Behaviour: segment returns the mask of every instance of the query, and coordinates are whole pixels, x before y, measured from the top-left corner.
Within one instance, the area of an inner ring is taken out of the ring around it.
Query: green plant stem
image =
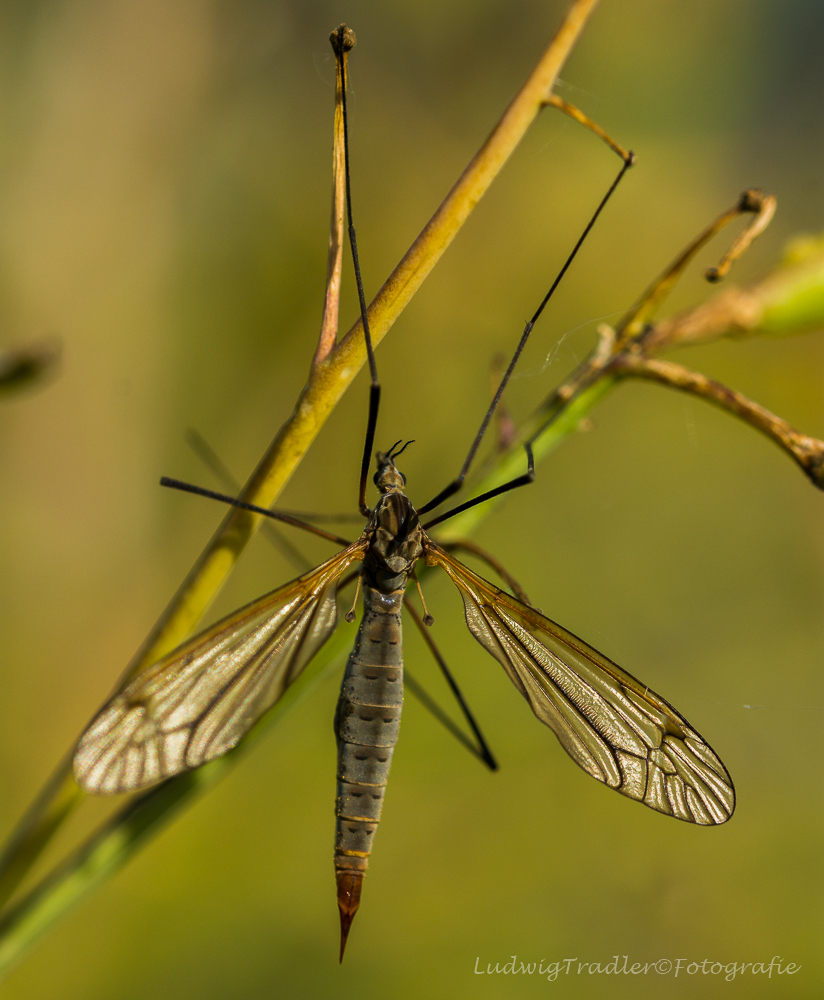
[[[615,386],[617,379],[612,376],[603,376],[563,406],[549,423],[548,415],[543,409],[537,412],[524,427],[519,437],[520,441],[532,439],[532,447],[536,465],[551,454],[569,435],[577,430],[581,422],[598,402]],[[439,542],[443,544],[471,536],[495,506],[503,500],[507,494],[503,494],[483,504],[465,511],[439,526],[435,533]],[[518,443],[506,451],[496,463],[494,468],[473,485],[473,493],[479,494],[495,488],[526,472],[526,456],[522,444]]]
[[[6,911],[0,919],[0,975],[5,975],[23,955],[28,947],[68,910],[122,868],[137,851],[197,797],[216,785],[261,739],[269,729],[301,701],[338,667],[352,639],[351,631],[341,628],[273,708],[256,725],[237,748],[198,769],[182,774],[133,799],[65,860],[24,898]]]
[[[727,336],[755,336],[788,337],[824,328],[824,250],[817,248],[797,262],[781,265],[759,282],[747,287],[729,287],[694,309],[660,322],[641,335],[644,356],[649,357],[670,348],[694,345]],[[517,442],[503,453],[492,469],[473,484],[473,493],[480,495],[521,475],[527,469],[523,441],[531,441],[536,464],[554,450],[570,434],[577,430],[594,406],[618,384],[633,376],[633,371],[611,372],[596,349],[529,419],[521,429]],[[503,500],[504,494],[456,516],[437,529],[438,540],[443,543],[470,536],[492,508]],[[749,405],[756,418],[747,421],[762,432],[771,429],[773,417],[755,404]],[[805,435],[799,435],[783,421],[779,421],[789,434],[801,439],[806,458],[810,443],[821,444]],[[821,486],[822,476],[818,465],[813,472],[797,455],[793,455],[815,484]],[[718,392],[704,392],[704,399],[718,404]],[[713,389],[719,385],[697,375]],[[729,394],[748,403],[741,395],[728,390]],[[736,407],[737,416],[747,417]],[[673,382],[670,387],[684,389]]]
[[[351,645],[352,631],[343,624],[283,697],[233,751],[196,771],[182,774],[130,802],[0,919],[0,975],[9,969],[42,933],[76,903],[120,869],[148,840],[198,795],[215,785],[262,738],[266,732],[338,665]],[[520,441],[532,439],[536,464],[553,452],[580,424],[598,402],[624,380],[605,369],[599,372],[594,366],[604,355],[599,347],[521,428]],[[515,443],[498,457],[492,469],[475,485],[475,492],[484,492],[524,472],[525,459],[522,443]],[[472,535],[501,498],[469,510],[444,523],[436,533],[441,544]],[[806,310],[803,323],[795,332],[789,319],[782,328],[782,336],[808,329],[811,324]],[[780,273],[784,288],[790,290],[800,287],[787,272]],[[814,325],[824,327],[824,294],[821,295],[821,311]],[[788,303],[783,316],[800,315]],[[805,281],[800,285],[808,295],[811,282]],[[761,284],[774,288],[772,275]],[[821,271],[821,285],[824,290],[824,267]],[[669,319],[660,325],[668,328]]]
[[[189,803],[220,781],[276,723],[339,666],[351,646],[354,632],[342,623],[332,637],[275,706],[263,717],[235,749],[195,771],[184,773],[133,799],[29,893],[0,918],[0,975],[5,974],[20,958],[31,944],[68,910],[123,867],[135,853]],[[615,382],[613,378],[603,378],[576,401],[535,440],[536,459],[545,457],[576,427],[579,420]],[[462,536],[469,535],[492,510],[488,503],[457,518]],[[511,478],[509,470],[522,460],[522,449],[514,448],[501,458],[494,474],[494,481]],[[455,533],[441,531],[438,540],[449,541]]]
[[[433,268],[542,109],[559,73],[598,0],[573,0],[558,31],[502,117],[369,307],[369,317],[374,345],[383,338]],[[261,460],[241,494],[241,499],[265,508],[272,505],[340,398],[354,379],[366,359],[360,320],[322,362],[313,366],[293,412]],[[125,672],[124,678],[141,671],[181,643],[193,630],[217,594],[263,518],[231,507],[229,512]],[[10,838],[0,859],[0,906],[7,902],[56,832],[84,796],[72,779],[68,757],[48,782]]]
[[[292,707],[339,662],[351,642],[351,632],[342,626],[294,685],[234,751],[196,771],[183,774],[132,800],[20,901],[0,916],[0,974],[4,973],[44,931],[77,902],[126,864],[136,851],[199,794],[213,786]],[[386,333],[443,252],[534,119],[596,1],[577,0],[549,49],[499,124],[369,308],[376,344]],[[645,355],[730,334],[786,336],[824,327],[824,252],[776,270],[762,282],[745,289],[729,289],[692,312],[662,322],[643,334]],[[293,414],[263,458],[241,496],[264,507],[272,504],[332,409],[365,361],[360,324],[356,324],[325,361],[314,367]],[[231,510],[131,665],[130,674],[150,664],[187,637],[207,608],[262,519],[256,515]],[[83,795],[68,775],[68,762],[64,762],[39,796],[8,843],[0,865],[0,902],[8,899]],[[623,378],[606,369],[592,370],[596,351],[523,427],[520,441],[531,440],[537,463],[548,456]],[[489,472],[474,485],[476,494],[489,490],[524,472],[524,449],[519,442],[502,453]],[[438,540],[444,543],[472,535],[497,500],[464,512],[437,529]]]

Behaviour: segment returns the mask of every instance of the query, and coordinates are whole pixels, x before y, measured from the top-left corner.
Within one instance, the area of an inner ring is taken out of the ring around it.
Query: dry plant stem
[[[577,396],[604,377],[613,360],[629,349],[636,347],[649,332],[648,321],[655,309],[660,305],[696,254],[723,228],[743,213],[756,213],[756,218],[736,240],[719,265],[726,273],[734,260],[744,252],[758,233],[762,232],[774,213],[775,199],[753,189],[744,192],[734,206],[722,214],[694,240],[688,246],[642,295],[615,330],[603,324],[598,328],[599,340],[595,349],[561,386],[556,389],[529,422],[525,438],[535,447],[545,428],[555,421],[559,412]]]
[[[351,645],[351,632],[341,626],[279,702],[232,752],[195,771],[183,774],[132,800],[119,814],[103,826],[28,895],[0,918],[0,973],[6,971],[38,937],[68,909],[121,868],[170,817],[221,779],[282,715],[343,660]],[[806,263],[796,268],[783,268],[749,290],[751,295],[765,299],[767,314],[784,318],[779,330],[774,319],[770,323],[770,334],[804,332],[814,324],[824,327],[824,259],[821,266]],[[552,422],[546,426],[543,413],[536,414],[521,436],[532,438],[536,460],[547,455],[575,430],[597,402],[621,381],[620,375],[604,371],[604,363],[611,351],[613,332],[605,327],[600,332],[600,342],[584,370],[600,372],[592,383],[561,402]],[[438,537],[441,542],[457,541],[472,531],[495,507],[490,503],[469,510],[440,526]],[[515,443],[478,487],[479,493],[513,477],[524,465],[522,445]],[[811,311],[811,295],[818,289],[819,308],[815,316]],[[803,299],[800,310],[792,303],[793,296]]]
[[[688,346],[713,340],[723,336],[745,335],[756,329],[764,310],[764,304],[758,287],[752,288],[730,287],[699,306],[672,317],[666,317],[643,332],[637,340],[646,354],[653,355],[678,346]]]
[[[763,195],[760,191],[749,190],[743,194],[739,207],[741,211],[752,211],[756,213],[756,217],[753,221],[738,237],[718,265],[707,269],[705,273],[706,279],[712,282],[718,282],[728,273],[733,263],[743,255],[752,243],[768,226],[775,212],[777,203],[775,197]]]
[[[338,329],[344,237],[345,178],[344,167],[344,147],[342,101],[342,75],[340,65],[336,63],[336,101],[334,123],[333,164],[333,185],[325,301],[321,330],[316,351],[312,363],[313,369],[325,361],[335,347]],[[342,58],[345,66],[348,55],[345,51]]]
[[[532,123],[596,1],[576,0],[561,27],[535,69],[494,130],[369,307],[369,318],[375,345],[382,339],[449,244]],[[365,361],[365,349],[359,320],[324,362],[313,369],[293,413],[275,439],[241,495],[241,499],[262,506],[270,506],[292,474],[309,445]],[[150,664],[180,643],[193,629],[261,520],[259,515],[231,511],[147,641],[132,673]]]
[[[600,138],[619,156],[626,161],[634,158],[634,154],[630,151],[623,148],[604,130],[575,106],[552,93],[544,102],[545,106],[556,108],[591,131]]]
[[[708,269],[708,280],[719,280],[714,276],[726,274],[732,264],[767,226],[775,211],[775,198],[755,189],[751,189],[742,193],[736,205],[723,213],[689,245],[644,293],[614,331],[604,324],[598,328],[599,340],[595,349],[566,382],[552,394],[536,416],[540,424],[533,436],[538,436],[543,428],[554,420],[558,409],[606,374],[616,359],[629,352],[640,353],[646,344],[644,338],[649,333],[648,322],[653,312],[663,301],[686,268],[700,250],[727,225],[743,213],[754,213],[755,218],[728,250],[717,267]]]
[[[618,326],[616,351],[643,332],[653,314],[667,296],[678,279],[700,249],[728,224],[743,213],[756,213],[756,219],[734,243],[717,267],[708,270],[714,276],[709,280],[715,280],[728,272],[731,265],[749,246],[753,240],[766,227],[775,211],[775,199],[753,188],[744,192],[736,205],[722,214],[704,231],[700,234],[670,266],[645,292]]]
[[[824,251],[791,266],[781,266],[763,280],[748,287],[730,287],[696,308],[662,320],[644,332],[637,340],[645,353],[651,355],[675,347],[702,343],[723,336],[741,337],[755,335],[782,336],[814,331],[821,328],[824,309]]]
[[[695,340],[702,339],[694,321],[695,316],[712,317],[713,337],[732,331],[720,327],[724,315],[732,322],[734,311],[729,305],[728,294],[712,301],[718,303],[727,298],[727,306],[713,307],[711,303],[681,317],[676,327],[671,320],[659,325],[671,331],[668,339],[657,339],[658,327],[647,325],[649,317],[699,250],[726,225],[744,212],[756,213],[755,219],[722,260],[726,270],[764,228],[775,210],[775,199],[755,190],[744,192],[736,205],[724,213],[692,242],[645,292],[614,331],[604,324],[598,328],[599,340],[595,349],[551,395],[522,427],[518,441],[473,488],[476,495],[492,490],[522,473],[525,465],[522,442],[530,442],[536,463],[543,459],[580,426],[595,405],[616,386],[621,377],[614,367],[616,360],[630,353],[638,355],[652,343],[674,347],[676,330],[689,331]],[[457,541],[473,532],[489,507],[500,501],[496,499],[457,515],[438,529],[437,536],[441,544]],[[769,289],[774,312],[780,312],[786,323],[793,321],[793,309],[779,308],[780,300],[795,291],[793,277],[785,275],[781,282],[774,275],[748,293],[740,293],[738,301],[758,300],[760,288]],[[806,306],[800,321],[806,325],[810,324],[810,286],[802,284],[798,292],[804,296]],[[824,286],[824,267],[817,270],[807,265],[808,271]],[[824,326],[824,297],[822,293],[818,314]]]
[[[439,259],[539,113],[565,61],[576,42],[598,0],[574,0],[559,29],[502,118],[368,308],[373,343],[377,346]],[[325,360],[313,366],[292,415],[278,433],[239,497],[258,506],[270,507],[293,473],[307,449],[366,360],[361,324],[359,320]],[[180,644],[195,628],[263,518],[259,515],[231,509],[129,666],[124,677],[138,673]],[[52,796],[42,794],[12,836],[0,862],[0,905],[5,903],[59,826],[83,796],[65,766],[51,780]]]
[[[627,353],[617,358],[611,366],[611,371],[619,375],[645,378],[700,397],[739,417],[767,436],[790,454],[817,487],[824,488],[824,442],[796,431],[785,421],[731,388],[676,363]]]
[[[503,452],[511,446],[517,437],[517,429],[513,418],[506,404],[506,397],[502,394],[494,414],[495,428],[495,442],[498,452]],[[507,364],[507,358],[499,353],[494,356],[490,370],[491,388],[490,398],[494,398],[505,372]]]

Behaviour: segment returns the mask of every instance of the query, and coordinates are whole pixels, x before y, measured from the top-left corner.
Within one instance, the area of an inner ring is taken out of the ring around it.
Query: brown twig
[[[650,288],[621,324],[615,338],[615,354],[602,369],[612,375],[646,378],[702,398],[737,416],[767,436],[790,454],[817,488],[824,488],[824,442],[795,430],[789,423],[733,389],[679,364],[650,357],[665,349],[754,328],[763,310],[763,303],[757,294],[736,288],[689,313],[644,329],[641,324],[670,289],[699,248],[737,215],[746,212],[755,213],[755,218],[734,242],[717,266],[707,269],[705,276],[712,282],[720,280],[770,222],[775,212],[776,198],[751,188],[743,193],[736,207],[724,213],[702,233]],[[604,352],[596,349],[591,359],[600,361]]]
[[[732,289],[700,307],[652,326],[646,322],[700,248],[723,227],[743,212],[755,213],[755,219],[737,239],[716,267],[705,273],[710,280],[721,278],[767,226],[777,206],[774,197],[755,190],[745,191],[735,206],[724,213],[702,232],[645,292],[615,330],[603,324],[598,328],[599,342],[589,356],[551,395],[532,418],[524,438],[534,447],[552,425],[570,412],[574,401],[592,395],[591,403],[605,393],[613,381],[630,377],[645,378],[704,399],[739,417],[774,441],[794,459],[815,486],[824,490],[824,441],[799,432],[787,422],[732,388],[676,363],[650,357],[664,349],[750,331],[757,327],[781,278],[774,276],[751,289]]]
[[[758,286],[752,288],[732,287],[699,306],[671,317],[667,317],[645,330],[637,340],[645,353],[652,355],[674,347],[688,346],[716,339],[723,336],[739,336],[748,334],[757,327],[764,310],[764,303]]]
[[[311,364],[313,370],[326,360],[336,345],[338,329],[344,237],[345,173],[342,98],[343,100],[342,81],[348,53],[356,43],[355,32],[348,28],[344,34],[343,67],[336,59],[336,97],[334,121],[332,198],[325,300],[321,329],[317,348]]]
[[[499,121],[407,253],[379,291],[368,311],[374,345],[380,342],[435,265],[540,112],[560,70],[583,30],[598,0],[573,0],[556,34]],[[271,506],[293,473],[307,449],[366,360],[363,333],[359,320],[322,361],[314,364],[293,411],[258,464],[241,493],[240,499],[261,507]],[[227,578],[240,555],[262,520],[261,516],[232,507],[127,668],[125,676],[132,676],[151,665],[189,636]],[[49,841],[84,796],[70,774],[67,757],[8,840],[0,858],[0,906],[11,896]],[[31,924],[25,930],[21,930],[11,949],[16,952],[31,940]],[[184,788],[186,774],[167,783],[167,792]],[[57,909],[50,909],[50,920],[69,903],[65,895]]]
[[[711,282],[717,282],[725,277],[733,263],[743,255],[752,243],[768,226],[775,212],[777,202],[774,196],[765,194],[756,188],[743,192],[739,205],[739,212],[754,212],[756,217],[734,242],[717,266],[708,268],[705,272],[706,279]]]
[[[654,312],[667,296],[685,269],[699,250],[727,225],[743,213],[756,213],[756,219],[736,240],[717,266],[706,271],[707,280],[717,281],[729,271],[731,265],[749,246],[768,224],[775,210],[775,198],[753,188],[743,192],[736,205],[723,213],[695,239],[653,283],[643,294],[617,327],[617,345],[619,349],[642,333]]]
[[[672,388],[698,396],[737,416],[766,435],[791,455],[814,484],[824,490],[824,442],[797,431],[788,423],[735,390],[681,365],[665,360],[653,359],[625,351],[610,364],[610,371],[622,376],[632,376],[653,380]]]
[[[635,155],[632,151],[626,150],[622,147],[601,127],[576,107],[553,93],[545,99],[544,106],[553,107],[561,111],[568,116],[591,131],[600,138],[618,155],[626,162],[635,162]]]
[[[644,294],[614,333],[606,326],[599,328],[599,344],[584,364],[555,392],[556,405],[565,403],[583,388],[603,376],[635,377],[644,378],[700,397],[735,415],[766,435],[791,455],[814,484],[824,490],[824,442],[795,430],[790,424],[737,391],[684,366],[650,356],[667,348],[696,342],[753,328],[763,309],[759,295],[746,290],[732,289],[708,303],[678,317],[644,328],[643,323],[668,292],[700,247],[738,215],[746,212],[755,213],[755,219],[738,237],[716,267],[709,268],[705,273],[708,280],[719,281],[770,222],[776,209],[775,197],[756,190],[748,190],[742,194],[736,206],[724,213],[702,232]]]
[[[710,305],[683,315],[680,323],[664,322],[656,326],[649,323],[649,319],[700,249],[725,226],[743,213],[754,213],[757,217],[736,240],[715,268],[710,268],[707,274],[722,276],[728,272],[732,263],[741,256],[772,219],[776,205],[775,198],[756,189],[750,189],[743,192],[736,204],[722,214],[696,238],[645,291],[615,329],[603,324],[598,327],[599,341],[594,350],[545,401],[533,417],[529,440],[532,444],[559,415],[571,401],[615,368],[616,360],[629,353],[640,358],[682,342],[675,338],[688,336],[690,331],[695,339],[704,339],[730,332],[733,312],[738,309],[740,324],[752,322],[752,315],[746,311],[747,295],[737,290],[727,298],[727,308],[719,307],[720,297],[713,301],[717,315],[713,315],[711,325],[715,333],[700,334],[694,326],[702,308],[708,311],[700,320],[705,326],[710,318]]]

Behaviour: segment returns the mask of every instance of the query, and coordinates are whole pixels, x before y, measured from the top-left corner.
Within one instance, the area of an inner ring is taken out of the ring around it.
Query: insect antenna
[[[607,191],[537,309],[525,327],[515,351],[483,420],[457,477],[430,501],[418,510],[418,514],[427,513],[437,507],[461,488],[516,365],[525,347],[534,326],[575,258],[598,218],[626,172],[635,162],[634,154],[628,153],[625,158],[619,173]],[[527,445],[529,468],[528,473],[441,516],[424,527],[440,522],[459,512],[509,490],[533,481],[534,473],[531,452]]]
[[[401,448],[396,451],[394,450],[400,442],[399,440],[390,450],[387,456],[393,461],[403,453],[409,445],[416,442],[412,439],[403,444]]]
[[[345,547],[353,543],[348,540],[286,514],[255,505],[224,494],[165,476],[160,479],[160,485],[216,500],[241,509],[247,510],[310,532]]]
[[[347,100],[346,55],[356,44],[355,32],[342,23],[329,37],[335,53],[338,79],[341,95],[341,106],[343,123],[345,192],[348,222],[348,232],[357,288],[365,344],[371,381],[370,388],[368,420],[362,460],[358,502],[360,512],[367,517],[372,513],[366,502],[366,487],[375,435],[380,401],[381,389],[378,379],[359,260],[355,227],[353,221],[351,191]]]

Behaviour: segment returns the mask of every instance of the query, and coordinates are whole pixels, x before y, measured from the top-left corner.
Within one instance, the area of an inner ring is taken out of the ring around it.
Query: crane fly
[[[431,501],[417,510],[405,493],[406,481],[396,462],[404,448],[379,451],[373,480],[380,496],[372,509],[365,501],[380,398],[352,218],[349,178],[345,54],[355,41],[344,25],[332,33],[343,110],[347,214],[371,383],[368,421],[360,479],[359,508],[367,524],[353,543],[292,517],[171,479],[161,483],[212,497],[309,530],[344,546],[326,562],[219,621],[129,681],[98,713],[79,741],[74,757],[75,776],[84,790],[103,795],[138,791],[211,760],[233,748],[297,677],[337,627],[337,591],[355,564],[364,611],[343,678],[335,719],[338,749],[335,865],[341,925],[341,957],[360,898],[398,733],[403,697],[402,614],[405,591],[419,561],[443,570],[462,594],[468,631],[502,666],[537,718],[552,730],[567,754],[593,778],[661,813],[702,826],[720,825],[730,818],[736,802],[732,782],[723,764],[700,734],[664,699],[601,653],[539,612],[520,596],[506,592],[465,566],[428,534],[430,528],[470,507],[534,480],[533,458],[527,444],[527,473],[427,521],[421,519],[460,489],[529,333],[601,210],[634,157],[622,151],[622,169],[526,329],[458,477]]]

